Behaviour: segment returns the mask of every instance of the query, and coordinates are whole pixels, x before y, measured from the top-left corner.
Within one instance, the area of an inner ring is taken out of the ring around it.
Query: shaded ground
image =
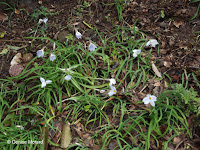
[[[0,39],[0,50],[5,49],[8,45],[21,47],[17,50],[10,48],[7,55],[0,55],[0,78],[6,78],[9,74],[10,62],[17,52],[21,52],[23,56],[28,52],[36,56],[36,51],[42,48],[40,45],[42,41],[38,40],[27,39],[23,37],[35,37],[37,33],[33,32],[36,24],[38,23],[38,18],[44,18],[44,15],[35,16],[31,16],[36,8],[43,6],[47,8],[53,15],[48,17],[48,32],[48,37],[55,40],[58,39],[62,42],[65,40],[63,38],[69,33],[74,33],[74,28],[68,28],[68,23],[72,26],[75,25],[85,37],[89,37],[99,45],[102,44],[95,32],[88,26],[95,26],[99,32],[103,32],[108,37],[114,35],[113,29],[113,25],[119,25],[125,27],[134,27],[134,25],[144,33],[144,38],[156,38],[160,44],[159,54],[156,50],[152,51],[153,56],[152,61],[156,61],[156,66],[158,66],[162,74],[167,73],[172,79],[172,83],[178,83],[182,82],[182,78],[188,79],[189,83],[188,87],[193,87],[196,91],[200,92],[195,80],[187,77],[187,73],[193,73],[199,82],[200,78],[200,48],[199,39],[200,23],[198,19],[196,19],[189,21],[194,15],[197,9],[195,4],[191,5],[187,1],[177,0],[172,0],[171,2],[162,0],[131,0],[123,7],[124,11],[122,13],[123,19],[120,23],[118,19],[118,13],[114,4],[114,0],[98,0],[94,2],[88,0],[88,4],[78,0],[74,1],[69,0],[63,1],[44,0],[40,3],[29,0],[29,1],[15,3],[16,7],[16,11],[2,9],[9,16],[8,20],[1,23],[0,29],[0,33],[6,31],[6,34],[4,38]],[[152,91],[153,89],[151,80],[148,84],[148,91]],[[199,130],[195,129],[197,135],[200,136]],[[83,38],[82,42],[86,42],[87,40]],[[46,46],[52,46],[48,42]],[[195,143],[195,140],[192,144],[196,147]],[[162,11],[165,15],[160,15]],[[158,91],[161,92],[162,88]]]

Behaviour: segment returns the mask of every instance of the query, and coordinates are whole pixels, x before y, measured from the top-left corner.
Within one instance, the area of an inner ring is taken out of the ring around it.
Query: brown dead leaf
[[[181,142],[182,139],[179,137],[175,137],[173,140],[173,144],[177,144]]]
[[[154,63],[152,63],[152,69],[154,72],[158,77],[162,77],[161,73],[160,73]]]
[[[109,149],[111,150],[115,150],[113,149],[117,150],[120,148],[117,148],[118,146],[117,140],[111,140],[111,142],[109,144]]]
[[[178,29],[184,22],[180,20],[181,21],[174,21],[173,23]]]
[[[62,148],[67,148],[69,145],[72,139],[70,125],[69,123],[68,123],[63,126],[63,127],[61,139],[61,144],[60,144]]]
[[[75,129],[78,135],[82,138],[83,138],[83,134],[84,128],[83,124],[79,123],[78,122]]]
[[[42,129],[41,135],[43,142],[43,149],[46,150],[48,149],[48,136],[49,132],[48,128],[44,126]]]
[[[0,11],[0,21],[4,21],[8,20],[8,16],[4,13]]]
[[[59,141],[61,136],[61,132],[64,125],[64,122],[60,121],[54,121],[53,126],[53,127],[57,128],[54,130],[50,129],[49,134],[50,137],[54,143],[59,143]]]
[[[154,83],[154,86],[158,87],[162,85],[161,84],[159,80],[158,82]]]
[[[101,149],[101,146],[99,145],[95,145],[90,149],[92,150],[96,150]]]
[[[168,86],[168,84],[165,80],[164,82],[164,87],[167,88]]]
[[[167,52],[167,50],[165,49],[160,49],[160,53],[162,54],[166,54]]]
[[[20,10],[16,9],[15,10],[15,14],[20,14]]]
[[[179,80],[179,77],[177,75],[173,75],[172,78],[175,80]]]
[[[170,68],[170,67],[172,64],[172,62],[166,61],[163,62],[165,67]]]

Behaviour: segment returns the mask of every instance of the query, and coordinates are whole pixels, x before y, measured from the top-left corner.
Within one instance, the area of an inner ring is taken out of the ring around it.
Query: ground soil
[[[29,14],[33,13],[35,9],[41,6],[47,7],[49,11],[54,13],[59,12],[58,14],[48,17],[48,22],[49,26],[47,33],[49,38],[56,39],[61,31],[65,30],[68,24],[73,25],[74,23],[79,30],[86,36],[91,37],[92,40],[99,44],[100,43],[92,30],[89,29],[82,21],[86,21],[88,24],[97,28],[99,32],[104,32],[107,36],[111,36],[112,34],[113,25],[118,25],[132,27],[135,25],[144,33],[146,38],[150,38],[157,39],[160,44],[159,54],[157,51],[152,51],[154,59],[161,72],[169,75],[172,79],[172,83],[180,83],[182,80],[182,73],[187,79],[187,74],[194,73],[200,82],[200,46],[199,39],[200,23],[199,14],[195,19],[190,20],[196,12],[197,8],[197,4],[191,4],[185,0],[131,0],[122,8],[124,9],[122,13],[123,19],[120,23],[118,19],[118,14],[115,5],[103,5],[114,3],[114,0],[95,0],[95,2],[88,0],[89,6],[82,7],[80,0],[41,0],[39,1],[30,0],[26,1],[13,1],[11,5],[15,4],[16,10],[6,10],[6,7],[2,5],[1,13],[3,12],[9,16],[8,20],[0,22],[0,34],[5,31],[7,33],[4,38],[0,38],[0,52],[8,45],[22,47],[18,50],[10,49],[6,55],[0,55],[0,78],[7,78],[9,75],[10,62],[17,52],[21,52],[23,55],[29,52],[36,56],[36,52],[40,47],[41,42],[38,40],[30,40],[23,37],[35,36],[31,32],[32,30],[38,22],[38,20],[32,20]],[[192,87],[200,93],[200,91],[193,78],[189,78],[189,83],[188,87]],[[160,12],[165,12],[163,17]],[[72,28],[68,32],[74,32]],[[27,11],[19,10],[23,9]]]

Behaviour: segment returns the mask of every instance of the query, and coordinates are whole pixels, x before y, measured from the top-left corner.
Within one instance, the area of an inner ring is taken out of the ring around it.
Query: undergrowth
[[[45,36],[46,30],[42,30],[39,25],[36,33],[42,37],[27,37],[30,39],[35,39],[43,41],[47,40],[53,44],[55,44],[55,48],[49,49],[45,44],[38,46],[38,50],[45,46],[45,56],[42,58],[34,57],[27,65],[24,70],[20,75],[4,79],[0,79],[1,92],[0,101],[0,124],[1,128],[0,141],[0,146],[4,149],[42,149],[42,144],[9,144],[9,142],[24,141],[43,141],[43,128],[53,129],[54,123],[65,111],[67,115],[63,118],[65,123],[70,122],[72,125],[80,122],[84,125],[85,131],[94,131],[91,137],[93,143],[101,145],[101,149],[106,149],[111,141],[116,140],[117,144],[116,148],[123,149],[150,149],[151,144],[167,149],[170,142],[177,136],[184,133],[192,137],[188,127],[187,118],[190,114],[199,115],[199,99],[196,91],[193,88],[187,89],[187,83],[178,84],[169,83],[169,86],[157,97],[156,106],[143,110],[141,106],[131,110],[129,106],[133,104],[129,101],[134,95],[133,91],[139,91],[139,87],[145,87],[150,79],[156,79],[161,80],[168,76],[163,75],[160,79],[152,72],[151,60],[153,48],[149,50],[144,49],[147,40],[143,33],[137,30],[136,26],[131,28],[118,26],[112,31],[113,35],[109,37],[95,29],[94,30],[102,43],[94,52],[90,52],[87,48],[86,43],[82,43],[71,36],[64,44],[53,40]],[[123,93],[109,97],[107,93],[109,90],[109,80],[114,76],[118,84],[116,88]],[[41,89],[40,77],[53,81]],[[135,58],[132,57],[133,54],[132,49],[142,49],[142,54]],[[76,146],[76,149],[87,149],[80,140],[79,144],[70,145],[70,147]],[[121,4],[124,1],[117,1],[116,5],[119,13],[119,21],[121,18]],[[56,56],[56,60],[52,62],[48,57],[53,52]],[[160,144],[161,139],[167,135],[171,137]],[[72,76],[71,80],[63,80],[66,75]],[[141,101],[133,98],[138,105],[143,105]],[[117,124],[111,120],[116,117],[119,119]],[[54,143],[48,139],[51,144],[59,147],[58,143]],[[105,91],[101,94],[100,90]],[[124,90],[120,90],[123,86]]]

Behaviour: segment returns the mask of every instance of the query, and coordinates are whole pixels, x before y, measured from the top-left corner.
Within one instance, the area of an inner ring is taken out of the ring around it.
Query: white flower
[[[142,101],[145,103],[143,104],[147,104],[150,103],[154,108],[155,106],[155,101],[157,101],[157,97],[153,95],[147,94],[147,95]]]
[[[40,80],[42,84],[41,83],[41,88],[43,88],[48,84],[52,83],[52,81],[50,80],[46,80],[45,82],[45,79],[41,77],[40,76]]]
[[[43,19],[39,19],[39,23],[38,21],[39,24],[43,22],[46,24],[48,20],[49,19],[45,18]]]
[[[108,93],[109,96],[111,96],[117,93],[116,88],[114,86],[110,86],[111,89]]]
[[[16,127],[22,129],[20,130],[24,130],[24,127],[20,125],[16,125]]]
[[[116,84],[116,80],[113,78],[111,78],[110,81],[109,85],[112,86],[114,84]]]
[[[96,51],[94,50],[98,47],[92,43],[90,43],[89,46],[89,50],[92,51]]]
[[[157,40],[155,39],[150,39],[146,44],[147,48],[148,47],[150,46],[155,48],[155,46],[159,44]]]
[[[40,57],[44,57],[44,48],[42,49],[37,51],[37,56]]]
[[[76,35],[77,39],[81,39],[82,35],[81,33],[76,30],[75,37]]]
[[[50,57],[50,61],[54,61],[56,59],[56,55],[55,55],[51,53]]]
[[[66,77],[65,75],[65,80],[69,81],[69,79],[70,81],[72,76],[71,75],[67,75]]]
[[[135,58],[141,53],[141,49],[134,49],[133,52],[133,57]]]

